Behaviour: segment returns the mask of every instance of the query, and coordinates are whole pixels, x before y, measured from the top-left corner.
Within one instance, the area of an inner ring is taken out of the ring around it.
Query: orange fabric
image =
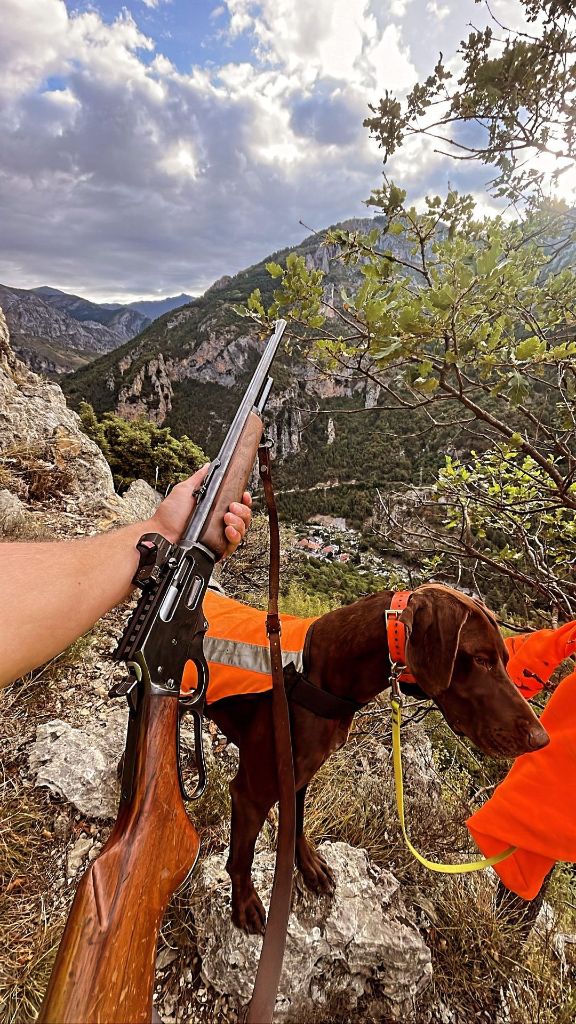
[[[576,622],[570,622],[555,630],[545,629],[535,632],[507,638],[505,642],[510,657],[507,667],[507,671],[524,697],[528,699],[540,691],[558,665],[565,659],[576,653]]]
[[[550,736],[550,744],[541,750],[518,757],[504,780],[487,803],[468,819],[467,825],[475,841],[485,855],[492,856],[512,844],[518,847],[517,852],[494,867],[506,886],[524,899],[533,899],[537,894],[547,873],[557,860],[576,862],[576,815],[574,811],[574,787],[576,780],[576,672],[572,672],[558,687],[551,697],[541,717],[542,724]],[[525,669],[539,675],[542,685],[562,661],[576,650],[576,621],[554,630],[543,630],[506,643],[512,655],[507,667],[513,679],[522,691],[527,686],[532,694],[536,691],[531,677],[525,675]]]
[[[206,635],[206,646],[209,669],[209,683],[206,702],[211,703],[229,696],[264,692],[272,688],[268,654],[269,646],[266,631],[266,612],[250,607],[209,589],[204,598],[204,612],[209,625]],[[303,649],[307,631],[317,617],[303,618],[290,615],[281,615],[283,664],[297,660]],[[189,661],[183,674],[182,688],[184,692],[196,685],[196,670]],[[246,662],[264,660],[266,670],[262,672],[234,664],[237,655]],[[210,644],[210,639],[224,642]],[[215,653],[215,657],[210,656],[211,649]]]

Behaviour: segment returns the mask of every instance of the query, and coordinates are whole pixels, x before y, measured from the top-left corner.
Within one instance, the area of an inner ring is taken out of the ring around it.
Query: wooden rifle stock
[[[157,938],[164,911],[172,894],[184,880],[197,860],[199,837],[184,808],[178,781],[176,739],[177,731],[178,699],[152,695],[138,687],[140,704],[136,712],[130,710],[129,741],[137,744],[130,799],[122,799],[116,825],[98,858],[89,866],[79,885],[57,955],[49,985],[38,1019],[45,1024],[148,1024],[151,1018]]]

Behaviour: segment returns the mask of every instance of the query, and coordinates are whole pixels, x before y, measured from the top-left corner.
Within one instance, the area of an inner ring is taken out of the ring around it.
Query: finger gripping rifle
[[[261,416],[273,383],[268,373],[286,325],[281,319],[269,340],[220,451],[196,494],[196,506],[178,543],[172,544],[158,534],[147,534],[139,540],[140,564],[133,581],[143,591],[114,655],[128,664],[130,676],[111,690],[111,696],[126,696],[130,707],[118,817],[106,845],[81,879],[65,928],[39,1018],[45,1024],[147,1024],[151,1019],[157,936],[168,901],[193,868],[199,851],[199,837],[184,807],[185,792],[180,764],[179,723],[182,708],[193,713],[198,785],[191,798],[201,795],[206,782],[201,726],[209,672],[202,648],[207,626],[201,604],[215,564],[227,549],[223,518],[231,502],[241,499],[252,469],[263,430]],[[196,667],[197,685],[186,697],[179,693],[185,664],[191,660]]]

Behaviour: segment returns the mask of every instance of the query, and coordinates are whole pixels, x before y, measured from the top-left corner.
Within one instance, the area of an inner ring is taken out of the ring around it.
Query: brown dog
[[[505,671],[508,655],[494,618],[488,610],[459,592],[435,584],[416,589],[399,619],[406,625],[406,661],[424,695],[436,703],[453,732],[467,737],[488,755],[512,757],[546,746],[548,735]],[[232,799],[231,843],[227,867],[232,883],[232,915],[235,925],[253,934],[265,930],[265,911],[250,878],[256,838],[277,795],[270,693],[248,699],[231,697],[211,705],[209,713],[224,734],[239,747],[240,767],[230,787]],[[358,703],[367,703],[389,685],[390,664],[386,635],[385,612],[390,606],[392,593],[387,590],[323,615],[309,629],[305,675],[316,687]],[[297,797],[296,863],[307,887],[316,892],[330,892],[334,886],[329,868],[306,839],[303,828],[305,794],[308,783],[327,757],[346,742],[353,714],[336,719],[326,719],[297,704],[291,704],[291,715]]]

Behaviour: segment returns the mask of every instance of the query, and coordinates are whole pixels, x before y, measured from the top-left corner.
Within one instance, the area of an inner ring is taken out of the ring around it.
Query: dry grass
[[[56,704],[70,678],[71,670],[88,655],[98,634],[96,630],[78,640],[60,656],[0,692],[0,756],[2,761],[0,839],[0,938],[4,955],[0,958],[0,1018],[4,1024],[27,1024],[35,1019],[46,988],[60,935],[73,894],[72,887],[65,887],[63,864],[67,843],[79,828],[72,806],[53,799],[47,792],[34,788],[27,774],[26,746],[33,739],[37,725],[53,717]]]
[[[9,780],[5,780],[0,827],[0,855],[2,895],[0,899],[0,932],[3,954],[0,960],[0,1005],[5,1024],[24,1024],[34,1020],[46,987],[59,934],[65,918],[60,896],[61,879],[54,857],[55,836],[48,826],[54,819],[54,811],[49,797],[34,790],[22,792]],[[61,824],[63,844],[66,831]]]
[[[53,939],[47,920],[45,900],[48,879],[54,879],[53,835],[49,826],[53,818],[49,799],[43,794],[23,786],[21,777],[23,764],[18,748],[27,726],[26,720],[30,705],[36,695],[33,681],[31,677],[10,688],[3,696],[1,709],[3,713],[2,728],[3,765],[2,806],[0,825],[0,866],[2,895],[0,899],[0,931],[3,953],[0,963],[0,1003],[3,1021],[22,1023],[34,1020],[47,982]]]
[[[20,498],[38,501],[44,501],[69,492],[74,482],[74,474],[67,468],[56,464],[48,442],[37,441],[18,444],[5,449],[2,454],[2,467],[0,471],[0,486],[9,489]]]

